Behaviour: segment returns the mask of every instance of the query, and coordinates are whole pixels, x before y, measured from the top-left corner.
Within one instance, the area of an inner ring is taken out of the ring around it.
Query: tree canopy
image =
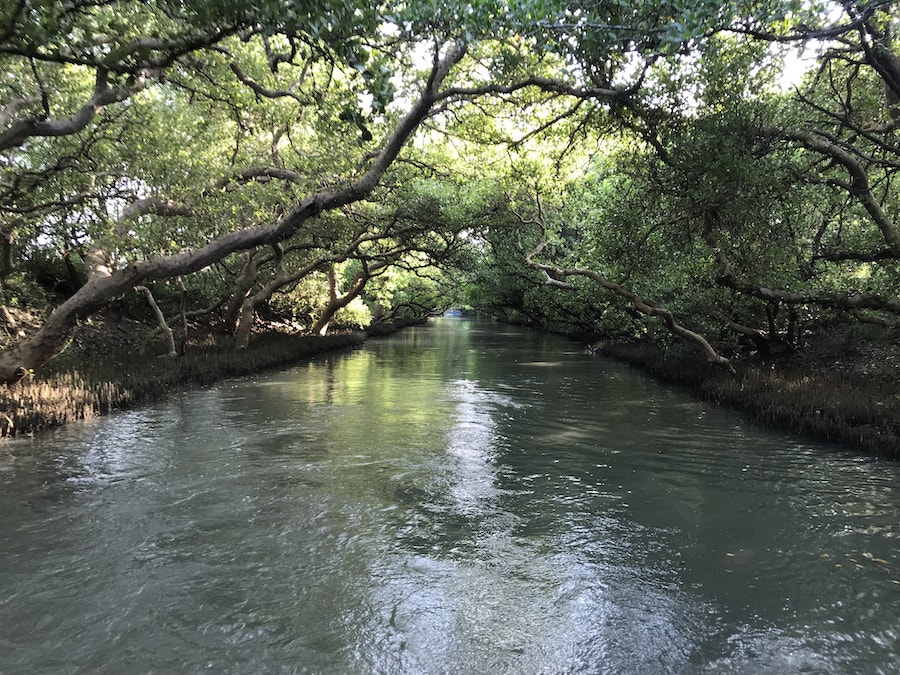
[[[62,351],[78,322],[140,288],[158,310],[154,295],[181,297],[180,312],[213,316],[245,346],[259,312],[275,312],[302,330],[321,332],[336,322],[351,325],[425,316],[462,303],[513,320],[602,335],[639,336],[667,330],[726,368],[742,342],[760,353],[800,346],[804,332],[838,320],[897,325],[900,245],[895,175],[900,163],[900,60],[897,7],[886,0],[711,2],[700,0],[403,2],[194,0],[129,3],[112,0],[2,0],[0,8],[0,310],[9,338],[0,356],[0,379],[12,383]],[[17,311],[30,310],[36,325],[22,330]]]

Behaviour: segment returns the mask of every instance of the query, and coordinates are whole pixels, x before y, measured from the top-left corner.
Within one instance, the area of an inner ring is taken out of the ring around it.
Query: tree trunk
[[[331,320],[339,308],[337,305],[338,301],[337,282],[333,263],[328,269],[329,300],[322,314],[313,326],[310,332],[316,335],[325,336],[329,328]]]
[[[324,311],[310,331],[314,334],[325,336],[327,333],[334,315],[341,309],[346,306],[361,293],[371,276],[370,271],[366,268],[357,275],[346,294],[339,296],[337,290],[337,281],[333,266],[329,270],[329,289],[330,299]]]
[[[138,286],[134,289],[143,293],[151,307],[157,320],[158,329],[165,337],[168,351],[166,356],[173,357],[177,356],[177,352],[173,332],[169,326],[162,311],[149,288],[145,286]]]
[[[247,260],[235,285],[225,311],[224,322],[227,329],[236,329],[241,318],[243,305],[250,291],[258,278],[259,266],[268,260],[266,259],[258,258],[255,251],[248,254]]]
[[[247,296],[242,303],[235,333],[235,349],[244,349],[249,345],[249,341],[256,315],[256,309],[262,304],[270,299],[278,291],[288,285],[296,282],[319,268],[325,262],[322,257],[290,274],[283,271],[280,258],[275,278],[259,291],[251,296]]]
[[[181,323],[181,333],[176,356],[183,357],[185,353],[188,336],[187,306],[188,292],[183,279],[180,275],[177,279],[181,291],[179,308]]]
[[[251,296],[244,299],[241,308],[237,325],[234,336],[234,347],[239,350],[244,349],[248,346],[253,324],[255,319],[257,305],[254,301],[255,296]]]
[[[14,234],[12,229],[4,230],[0,236],[0,318],[7,326],[10,330],[15,331],[18,329],[18,324],[6,305],[6,300],[3,285],[7,277],[11,275],[14,270],[13,257],[13,252]]]

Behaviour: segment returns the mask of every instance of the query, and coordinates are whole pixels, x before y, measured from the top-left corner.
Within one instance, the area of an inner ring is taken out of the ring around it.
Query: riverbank
[[[653,343],[609,342],[603,342],[599,353],[627,363],[662,382],[682,387],[703,399],[744,411],[762,424],[873,454],[900,458],[900,345],[890,342],[856,342],[851,350],[844,340],[769,361],[735,361],[736,375],[703,362],[696,354],[678,343],[665,348]],[[234,351],[229,338],[199,331],[186,345],[182,359],[142,354],[149,326],[137,320],[98,321],[81,326],[69,348],[36,377],[0,390],[0,437],[27,434],[164,398],[174,390],[205,385],[224,379],[292,365],[319,354],[361,344],[368,336],[361,332],[345,332],[323,337],[292,334],[272,330],[258,334],[246,350]],[[402,326],[392,326],[370,331],[370,336],[388,335]]]
[[[699,360],[698,356],[679,347],[669,350],[650,343],[602,343],[599,353],[627,363],[663,382],[683,387],[701,398],[745,412],[761,424],[867,453],[896,458],[900,457],[900,345],[888,342],[858,342],[849,351],[845,342],[830,344],[823,342],[803,352],[771,360],[735,362],[736,375]]]
[[[325,336],[310,336],[271,331],[255,336],[247,349],[235,351],[230,340],[211,333],[198,335],[186,343],[183,357],[173,358],[143,353],[143,342],[151,328],[138,321],[98,321],[80,327],[69,347],[36,377],[27,377],[15,385],[0,389],[0,437],[25,435],[164,398],[174,390],[209,384],[220,380],[289,366],[323,353],[363,344],[367,336],[361,332],[343,332]]]

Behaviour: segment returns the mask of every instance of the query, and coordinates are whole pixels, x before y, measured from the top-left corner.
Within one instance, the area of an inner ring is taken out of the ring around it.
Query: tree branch
[[[636,293],[608,279],[594,270],[579,268],[562,268],[540,262],[535,259],[544,251],[548,242],[546,226],[542,216],[536,219],[541,229],[541,239],[533,251],[526,256],[527,265],[542,272],[547,277],[547,283],[561,288],[572,289],[572,285],[564,281],[568,278],[578,276],[588,278],[607,290],[629,301],[636,310],[642,314],[661,318],[671,333],[692,341],[699,345],[708,361],[726,368],[734,373],[734,369],[729,359],[718,354],[709,342],[701,335],[677,323],[672,312],[644,299]],[[520,220],[524,225],[535,220],[527,221],[519,215]]]
[[[814,40],[830,40],[857,30],[865,24],[880,8],[888,7],[892,4],[892,0],[882,0],[865,7],[859,16],[854,17],[846,23],[823,28],[816,29],[801,25],[795,26],[789,34],[779,34],[747,26],[732,26],[723,28],[724,31],[748,36],[760,40],[769,42],[786,43]]]
[[[69,117],[55,120],[28,119],[14,124],[6,131],[0,134],[0,151],[18,147],[33,137],[57,137],[75,134],[84,129],[104,106],[124,101],[142,90],[146,87],[146,80],[142,77],[135,79],[133,83],[120,87],[108,87],[107,72],[103,69],[98,69],[93,95],[81,108]]]
[[[763,137],[777,137],[798,142],[807,148],[830,157],[847,170],[851,181],[845,185],[850,195],[858,200],[869,214],[881,232],[886,243],[890,249],[900,254],[900,233],[877,199],[872,193],[868,175],[865,169],[848,151],[812,132],[801,130],[780,129],[771,127],[759,130]]]
[[[709,223],[703,234],[703,238],[716,255],[719,272],[716,281],[719,285],[729,288],[744,295],[769,302],[776,302],[791,305],[814,304],[846,311],[868,309],[896,314],[900,314],[900,298],[886,298],[874,295],[852,292],[814,291],[798,292],[791,292],[749,283],[736,278],[730,261],[724,250],[718,243]]]

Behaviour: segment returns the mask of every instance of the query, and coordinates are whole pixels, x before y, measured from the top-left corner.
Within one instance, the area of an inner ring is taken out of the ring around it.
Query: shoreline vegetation
[[[211,384],[228,378],[249,375],[296,364],[325,353],[358,346],[367,339],[366,333],[359,331],[338,332],[324,336],[293,334],[271,331],[258,334],[246,349],[235,351],[232,340],[210,334],[186,344],[183,356],[175,358],[142,354],[135,321],[126,328],[112,322],[106,325],[82,327],[70,347],[35,378],[28,378],[0,390],[0,438],[28,435],[163,399],[175,391]],[[141,324],[140,330],[144,335],[150,330]]]
[[[687,353],[679,349],[667,350],[654,344],[642,343],[610,342],[600,344],[596,353],[624,362],[659,381],[685,389],[699,398],[743,412],[762,425],[844,448],[889,458],[900,458],[900,350],[896,346],[859,343],[849,355],[840,346],[825,347],[772,360],[755,362],[735,362],[735,375],[711,364],[699,362],[696,353]]]
[[[900,346],[859,343],[849,352],[845,343],[767,362],[736,362],[736,375],[701,361],[693,352],[646,342],[600,341],[594,353],[624,362],[659,381],[685,389],[701,399],[742,411],[761,424],[868,454],[897,458],[900,453]],[[235,351],[230,340],[203,331],[185,346],[184,357],[172,358],[142,354],[147,325],[139,321],[100,321],[81,326],[69,348],[36,377],[0,390],[0,438],[26,435],[163,399],[174,391],[297,364],[315,356],[360,345],[368,338],[390,334],[406,325],[383,326],[368,332],[346,331],[320,337],[267,330],[256,335],[247,349]]]

